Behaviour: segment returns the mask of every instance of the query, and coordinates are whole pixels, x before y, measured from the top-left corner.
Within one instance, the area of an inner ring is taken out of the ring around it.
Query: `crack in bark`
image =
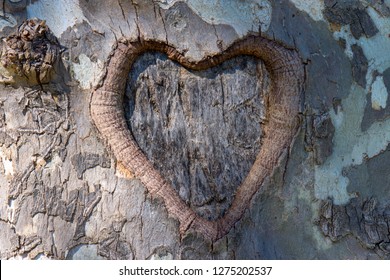
[[[136,16],[135,22],[138,34],[138,40],[140,40],[141,36],[141,32],[139,24],[139,14],[138,10],[137,3],[134,2],[134,0],[131,0],[131,4],[133,5]]]
[[[337,242],[348,236],[352,236],[358,240],[363,247],[374,250],[381,257],[386,258],[390,258],[390,206],[386,205],[382,206],[377,203],[376,199],[372,198],[365,199],[359,198],[354,198],[347,204],[342,206],[336,205],[330,200],[323,201],[319,213],[319,219],[317,223],[321,229],[322,233],[332,241]]]
[[[166,24],[161,12],[161,8],[159,6],[158,11],[160,16],[163,23],[163,27],[165,32],[165,39],[167,44],[169,44],[168,37],[168,33],[166,28]]]
[[[118,0],[118,3],[120,7],[122,15],[124,19],[125,21],[126,19],[126,18],[122,4],[120,0]]]
[[[169,215],[180,221],[180,236],[190,229],[200,232],[205,238],[215,241],[225,236],[240,219],[249,206],[252,198],[264,182],[265,178],[272,175],[274,168],[278,166],[280,158],[290,146],[295,136],[299,126],[299,117],[300,99],[304,81],[304,74],[303,65],[296,51],[288,49],[276,42],[257,36],[249,36],[234,43],[225,50],[215,55],[206,57],[198,61],[194,61],[186,57],[174,47],[159,41],[139,39],[135,41],[120,40],[117,45],[108,63],[107,74],[101,86],[94,90],[91,101],[91,115],[99,131],[111,147],[117,160],[122,162],[144,185],[152,196],[157,196],[163,199]],[[206,220],[198,215],[183,201],[172,187],[153,166],[138,146],[128,128],[124,114],[123,101],[126,84],[126,78],[135,60],[142,54],[151,51],[156,51],[164,53],[172,60],[191,70],[204,70],[220,64],[225,61],[239,55],[250,55],[263,60],[271,76],[272,82],[272,93],[268,98],[267,121],[264,125],[264,137],[262,146],[254,164],[246,178],[238,188],[231,206],[223,217],[213,221]]]

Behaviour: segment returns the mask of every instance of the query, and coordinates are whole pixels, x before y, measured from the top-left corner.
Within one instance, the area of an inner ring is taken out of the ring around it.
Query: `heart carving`
[[[122,40],[115,45],[107,63],[107,72],[100,86],[93,91],[91,102],[91,116],[97,128],[103,137],[111,147],[116,158],[142,182],[150,194],[162,198],[169,214],[180,222],[180,235],[191,229],[200,232],[206,238],[215,241],[227,234],[237,221],[239,221],[250,204],[251,199],[261,186],[266,178],[271,175],[284,151],[289,148],[296,134],[299,124],[298,114],[301,94],[304,81],[303,65],[297,52],[286,48],[274,41],[258,36],[249,36],[234,43],[223,52],[194,61],[186,57],[172,46],[160,41],[140,39],[136,41]],[[266,121],[263,125],[263,134],[262,145],[254,163],[245,179],[237,189],[231,206],[221,218],[211,221],[205,219],[200,216],[183,201],[174,189],[154,167],[139,147],[128,128],[124,113],[123,102],[127,76],[135,60],[144,53],[150,51],[157,51],[165,54],[172,60],[191,70],[204,70],[218,65],[227,60],[239,55],[251,55],[263,61],[270,75],[271,81],[271,92],[266,101],[267,112]]]

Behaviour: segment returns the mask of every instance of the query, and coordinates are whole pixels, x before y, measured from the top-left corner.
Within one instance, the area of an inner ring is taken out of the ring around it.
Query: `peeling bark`
[[[0,25],[2,57],[0,96],[0,258],[59,259],[389,259],[388,214],[390,199],[388,179],[390,128],[389,111],[390,75],[389,0],[338,1],[264,0],[220,1],[212,8],[204,1],[168,1],[72,0],[59,2],[50,0],[20,1],[5,0],[0,8]],[[131,158],[118,147],[118,143],[131,144],[138,157]],[[95,113],[107,108],[107,118],[91,117],[90,105]],[[27,17],[40,18],[23,24]],[[136,159],[144,166],[133,166]]]

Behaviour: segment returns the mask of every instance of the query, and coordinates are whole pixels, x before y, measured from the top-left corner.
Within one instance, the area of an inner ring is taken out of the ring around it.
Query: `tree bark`
[[[187,0],[183,1],[113,0],[85,1],[5,0],[0,22],[2,36],[0,106],[0,258],[106,259],[388,259],[390,255],[390,189],[388,177],[390,130],[388,93],[390,89],[390,4],[388,0],[334,1],[268,0],[220,1]]]

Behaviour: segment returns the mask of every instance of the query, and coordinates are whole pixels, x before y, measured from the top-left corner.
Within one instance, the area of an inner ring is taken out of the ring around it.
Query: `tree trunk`
[[[390,116],[388,96],[390,83],[390,1],[371,0],[351,1],[256,0],[234,1],[173,0],[165,1],[131,0],[4,1],[0,25],[2,35],[0,108],[0,258],[108,259],[390,259],[390,156]]]

